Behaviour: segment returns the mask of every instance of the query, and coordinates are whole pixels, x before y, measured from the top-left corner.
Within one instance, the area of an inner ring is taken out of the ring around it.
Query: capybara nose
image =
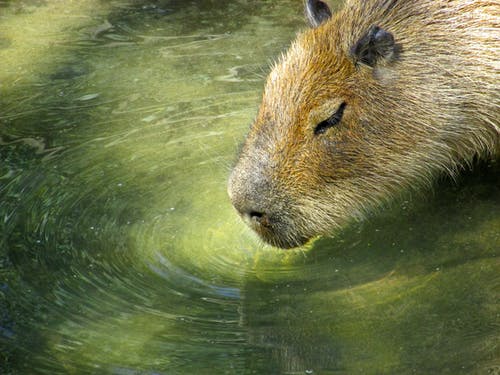
[[[247,223],[253,227],[259,226],[268,227],[271,225],[269,210],[266,203],[267,202],[266,195],[267,187],[263,180],[252,175],[251,183],[248,178],[243,179],[239,173],[234,172],[230,178],[228,186],[228,193],[232,203],[235,208],[240,215]]]

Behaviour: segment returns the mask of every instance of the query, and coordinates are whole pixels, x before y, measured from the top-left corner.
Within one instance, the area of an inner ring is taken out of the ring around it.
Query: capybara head
[[[410,1],[381,1],[354,2],[334,16],[325,2],[317,0],[307,0],[305,12],[312,27],[299,35],[288,51],[273,68],[267,80],[260,109],[229,179],[228,192],[234,206],[247,224],[267,242],[278,247],[289,248],[301,245],[317,235],[326,234],[354,219],[362,218],[369,209],[418,181],[428,181],[433,170],[456,168],[456,147],[469,147],[458,139],[467,138],[460,131],[450,132],[436,125],[450,121],[450,111],[466,115],[463,104],[439,96],[439,86],[444,84],[449,95],[453,94],[455,78],[450,78],[449,82],[429,79],[425,75],[434,74],[432,65],[441,61],[430,54],[432,48],[425,50],[418,38],[412,38],[412,34],[425,33],[425,17],[417,14],[409,27],[404,20],[386,21],[413,11],[408,5]]]

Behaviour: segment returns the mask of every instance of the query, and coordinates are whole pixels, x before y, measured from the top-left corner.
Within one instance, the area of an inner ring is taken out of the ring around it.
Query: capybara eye
[[[339,107],[335,113],[333,114],[327,119],[319,123],[316,127],[314,131],[315,136],[316,135],[324,133],[327,129],[336,125],[339,124],[342,118],[344,110],[346,106],[346,102],[343,102]]]

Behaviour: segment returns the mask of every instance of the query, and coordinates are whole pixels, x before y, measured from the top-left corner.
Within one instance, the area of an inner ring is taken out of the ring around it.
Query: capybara
[[[260,108],[229,179],[228,192],[234,206],[247,223],[268,243],[283,248],[298,247],[317,235],[328,234],[352,220],[361,219],[374,208],[410,187],[424,188],[440,173],[455,174],[475,157],[488,158],[500,155],[499,99],[500,95],[500,1],[493,0],[347,0],[342,9],[333,15],[325,1],[307,0],[305,7],[311,28],[299,34],[289,49],[274,66],[267,80]]]

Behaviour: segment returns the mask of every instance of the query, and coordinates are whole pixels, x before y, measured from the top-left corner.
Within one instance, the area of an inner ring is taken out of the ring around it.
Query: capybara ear
[[[364,64],[373,67],[381,60],[384,59],[389,60],[394,57],[396,50],[396,46],[393,35],[380,27],[373,24],[368,30],[354,45],[351,49],[351,54],[354,60],[355,64]]]
[[[323,1],[319,0],[305,0],[305,13],[311,27],[317,27],[332,16],[331,8]]]

